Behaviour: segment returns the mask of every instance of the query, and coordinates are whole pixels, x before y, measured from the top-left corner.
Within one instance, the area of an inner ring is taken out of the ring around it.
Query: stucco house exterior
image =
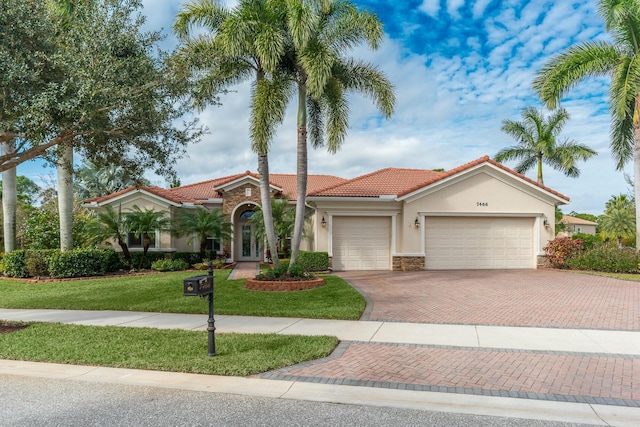
[[[329,252],[333,270],[503,269],[508,268],[535,269],[542,258],[542,249],[554,236],[554,215],[556,206],[568,203],[569,198],[496,162],[486,156],[446,172],[415,169],[387,168],[351,179],[325,175],[310,175],[308,180],[307,213],[309,220],[302,246],[303,250]],[[230,261],[256,261],[265,259],[265,244],[256,239],[253,225],[247,220],[261,202],[258,174],[246,172],[170,189],[158,187],[131,187],[119,192],[85,201],[84,206],[97,209],[109,205],[125,212],[133,206],[167,210],[173,218],[180,209],[220,208],[233,224],[233,241],[210,242],[210,248],[227,253]],[[157,233],[153,250],[167,252],[196,252],[199,242],[187,243],[188,239]],[[286,196],[295,204],[296,176],[292,174],[270,174],[272,197]]]
[[[561,222],[565,225],[563,230],[558,233],[558,237],[570,237],[577,233],[582,233],[586,234],[595,235],[596,233],[596,228],[598,224],[595,222],[567,215],[563,215]]]

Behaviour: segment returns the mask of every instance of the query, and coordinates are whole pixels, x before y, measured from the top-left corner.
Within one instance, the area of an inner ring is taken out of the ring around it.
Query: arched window
[[[239,219],[243,220],[248,219],[250,219],[255,212],[253,211],[255,210],[245,210],[239,217]]]

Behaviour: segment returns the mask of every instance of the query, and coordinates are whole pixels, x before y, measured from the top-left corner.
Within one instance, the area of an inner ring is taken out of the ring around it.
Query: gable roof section
[[[599,225],[595,222],[594,222],[580,218],[575,217],[567,215],[563,215],[561,222],[564,223],[568,224],[583,225],[589,225],[596,226]]]
[[[195,199],[183,196],[183,195],[174,193],[171,191],[158,186],[131,186],[125,189],[109,195],[88,199],[82,204],[100,205],[105,202],[111,201],[128,195],[136,192],[145,193],[154,197],[160,198],[172,204],[178,205],[185,204],[201,204],[201,202]]]

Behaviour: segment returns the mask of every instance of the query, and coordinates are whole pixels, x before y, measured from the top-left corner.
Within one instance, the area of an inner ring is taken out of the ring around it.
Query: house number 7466
[[[488,207],[488,202],[478,202],[475,204],[479,207]]]

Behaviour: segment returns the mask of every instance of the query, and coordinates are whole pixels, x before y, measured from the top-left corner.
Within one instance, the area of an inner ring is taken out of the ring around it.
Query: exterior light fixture
[[[326,228],[327,223],[324,216],[322,216],[320,224],[322,228]]]
[[[546,216],[543,215],[543,224],[545,227],[549,227],[550,225],[548,220]]]
[[[417,230],[420,226],[420,222],[418,217],[417,216],[414,222],[414,226]]]

